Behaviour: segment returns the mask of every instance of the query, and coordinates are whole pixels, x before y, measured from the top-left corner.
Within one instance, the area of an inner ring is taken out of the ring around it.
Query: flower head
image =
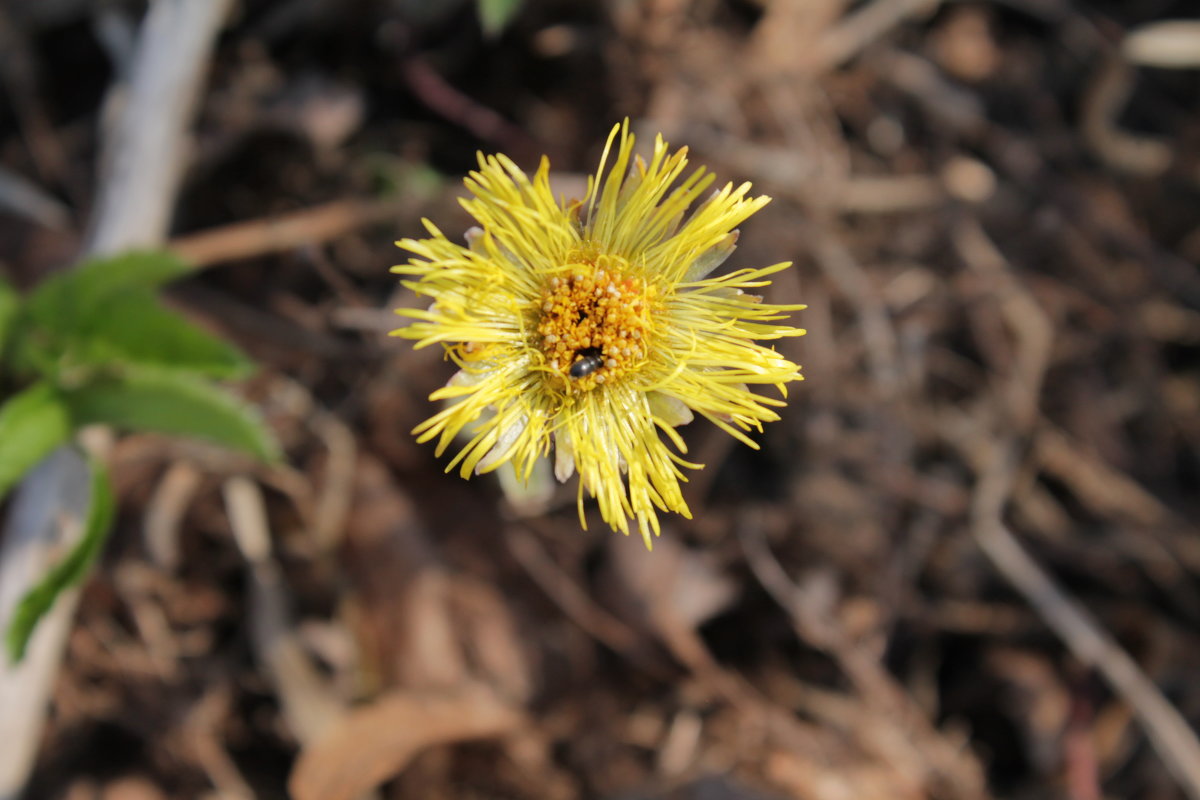
[[[745,291],[770,284],[766,277],[791,265],[787,263],[711,276],[735,248],[738,225],[770,200],[748,196],[750,184],[727,184],[697,204],[714,179],[701,168],[684,177],[686,148],[672,153],[659,136],[649,163],[633,155],[634,139],[627,122],[614,128],[583,200],[554,199],[545,157],[531,178],[503,155],[483,157],[465,182],[472,197],[461,202],[479,225],[467,232],[465,247],[450,241],[427,219],[428,238],[397,243],[415,257],[392,271],[411,277],[403,285],[433,300],[427,310],[400,309],[413,322],[395,334],[416,340],[416,348],[440,343],[460,371],[430,399],[451,401],[414,431],[422,442],[436,438],[439,456],[461,432],[470,436],[446,470],[459,466],[464,478],[512,462],[519,476],[529,476],[537,460],[554,452],[556,477],[562,482],[578,471],[581,524],[585,490],[597,499],[603,520],[627,535],[633,518],[648,547],[659,529],[656,509],[691,516],[680,489],[687,470],[703,466],[685,461],[686,445],[675,429],[698,414],[753,448],[757,444],[745,434],[776,418],[783,400],[751,393],[749,384],[771,384],[786,398],[786,383],[801,379],[799,367],[760,342],[804,333],[779,322],[802,305],[772,305]]]

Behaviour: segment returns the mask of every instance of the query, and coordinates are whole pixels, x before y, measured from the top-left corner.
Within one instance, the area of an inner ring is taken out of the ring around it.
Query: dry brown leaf
[[[631,538],[612,538],[610,542],[614,565],[623,582],[625,591],[648,609],[658,625],[668,618],[693,629],[727,609],[737,597],[739,587],[723,570],[712,554],[684,547],[678,540],[664,536],[656,542],[652,557],[647,557],[641,542]]]
[[[353,800],[401,772],[420,750],[436,745],[497,736],[513,731],[522,724],[523,716],[517,708],[500,700],[489,687],[471,683],[455,692],[434,694],[399,691],[384,695],[368,705],[353,711],[335,725],[328,735],[302,751],[289,779],[289,791],[294,800]]]
[[[137,776],[125,776],[106,784],[101,793],[101,800],[164,800],[165,796],[162,791],[145,777]]]
[[[533,694],[535,681],[527,654],[522,645],[520,632],[511,608],[504,599],[491,585],[464,575],[455,578],[449,602],[456,622],[461,632],[460,637],[476,676],[495,687],[508,699],[519,702],[526,700]]]
[[[792,796],[815,800],[918,800],[927,796],[921,789],[902,779],[898,774],[875,763],[855,760],[845,763],[832,763],[823,759],[815,759],[804,753],[778,750],[768,754],[765,769],[767,779],[786,789]]]

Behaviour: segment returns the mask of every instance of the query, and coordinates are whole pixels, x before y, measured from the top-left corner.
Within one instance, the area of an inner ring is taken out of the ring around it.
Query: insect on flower
[[[602,351],[597,348],[587,348],[578,352],[579,358],[572,364],[568,372],[569,376],[576,379],[588,376],[605,365],[605,360],[602,355]]]
[[[648,547],[659,532],[658,510],[691,515],[680,489],[688,470],[702,467],[685,459],[686,445],[675,428],[700,415],[749,446],[758,446],[746,433],[778,418],[788,383],[802,379],[799,367],[762,342],[805,333],[780,321],[805,306],[767,304],[753,292],[790,263],[713,275],[735,248],[738,225],[770,200],[749,196],[750,184],[727,184],[702,199],[714,180],[702,167],[685,176],[686,148],[673,152],[658,136],[649,162],[633,155],[634,139],[627,120],[614,128],[583,200],[555,199],[546,158],[531,177],[504,155],[484,156],[465,182],[472,197],[461,202],[479,225],[467,232],[465,247],[449,240],[430,220],[423,221],[430,237],[397,242],[414,257],[392,271],[408,277],[403,285],[433,302],[427,309],[399,309],[412,323],[395,332],[422,347],[439,344],[460,369],[431,399],[450,402],[413,431],[421,441],[436,439],[439,456],[460,433],[470,438],[448,465],[467,477],[510,463],[527,480],[539,459],[553,455],[555,476],[562,482],[579,472],[579,514],[583,525],[585,491],[596,499],[603,520],[627,535],[634,520]],[[754,394],[749,385],[774,385],[781,398]]]

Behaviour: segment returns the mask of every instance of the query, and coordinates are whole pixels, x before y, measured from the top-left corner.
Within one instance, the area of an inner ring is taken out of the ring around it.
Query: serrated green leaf
[[[55,388],[46,383],[38,383],[11,397],[0,408],[0,499],[19,480],[59,445],[67,440],[72,431],[70,415],[61,395]]]
[[[226,379],[245,376],[254,366],[238,349],[194,325],[178,314],[161,305],[150,290],[130,290],[112,298],[102,311],[91,313],[91,319],[80,321],[78,346],[73,361],[77,364],[94,366],[115,365],[139,365],[191,372],[209,377]]]
[[[49,570],[39,583],[27,592],[17,606],[5,633],[5,644],[10,662],[17,663],[23,658],[29,641],[39,620],[49,612],[58,596],[65,590],[81,582],[101,552],[111,526],[115,510],[115,500],[106,469],[98,462],[90,461],[91,476],[89,505],[81,538],[62,560]]]
[[[63,391],[73,421],[78,425],[101,423],[127,430],[152,431],[203,438],[272,462],[278,458],[278,446],[253,409],[212,384],[187,374],[155,370],[131,370],[118,377],[105,378],[79,388]]]
[[[487,36],[492,37],[498,36],[508,25],[519,11],[523,0],[477,0],[477,11],[482,29]]]
[[[19,322],[21,333],[14,353],[16,370],[51,377],[57,376],[62,369],[81,365],[94,366],[97,355],[112,353],[92,341],[96,334],[118,328],[123,322],[112,313],[114,309],[130,301],[124,298],[152,296],[152,290],[187,273],[189,269],[185,262],[169,252],[144,251],[85,262],[73,270],[57,274],[45,280],[29,297],[23,308]]]

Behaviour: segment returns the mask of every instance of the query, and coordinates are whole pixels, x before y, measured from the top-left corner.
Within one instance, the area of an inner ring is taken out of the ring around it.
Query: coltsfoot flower
[[[634,155],[628,120],[614,128],[583,200],[554,199],[546,158],[531,178],[504,155],[483,157],[465,182],[472,197],[461,202],[479,225],[466,233],[466,247],[450,241],[428,219],[423,221],[431,237],[397,242],[416,257],[392,271],[411,277],[403,285],[433,301],[427,309],[399,309],[414,322],[394,333],[416,341],[415,348],[441,344],[460,371],[430,398],[450,403],[414,430],[421,442],[436,439],[439,456],[461,432],[470,437],[446,470],[459,466],[464,478],[512,462],[519,476],[528,477],[539,459],[554,453],[554,472],[560,482],[579,472],[579,514],[584,527],[584,490],[596,498],[604,521],[627,535],[633,519],[649,547],[660,529],[656,509],[691,516],[681,492],[686,470],[703,466],[685,461],[686,445],[675,428],[700,415],[749,446],[758,447],[745,433],[775,419],[785,400],[751,393],[748,385],[773,384],[786,399],[786,383],[803,379],[798,366],[760,342],[804,333],[781,322],[803,305],[773,305],[746,291],[769,285],[767,276],[789,267],[787,263],[711,276],[735,248],[738,225],[770,200],[748,196],[751,184],[726,185],[697,204],[714,179],[701,168],[684,177],[686,148],[672,153],[659,135],[649,164]]]

